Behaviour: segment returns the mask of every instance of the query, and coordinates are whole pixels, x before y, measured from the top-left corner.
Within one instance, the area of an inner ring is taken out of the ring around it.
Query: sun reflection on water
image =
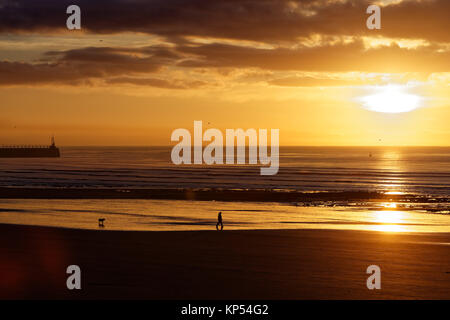
[[[395,203],[387,202],[389,203],[383,203],[383,207],[388,208],[395,208],[393,209],[397,208],[397,204]]]
[[[404,194],[405,190],[405,181],[404,176],[402,173],[406,170],[404,161],[403,160],[403,156],[401,151],[394,148],[388,148],[381,152],[379,156],[375,158],[376,162],[376,169],[383,172],[383,175],[381,175],[377,182],[377,189],[381,191],[386,195],[391,196],[396,196]]]
[[[407,194],[405,192],[397,191],[387,191],[389,192],[385,192],[384,194],[389,195],[403,195]]]

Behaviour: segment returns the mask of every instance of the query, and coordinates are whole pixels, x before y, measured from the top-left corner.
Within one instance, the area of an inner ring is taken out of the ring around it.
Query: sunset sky
[[[280,145],[450,145],[450,18],[450,0],[361,1],[351,0],[305,0],[301,1],[233,0],[202,1],[198,0],[52,0],[0,1],[0,144],[46,144],[53,133],[59,145],[171,145],[170,134],[176,128],[193,129],[193,120],[201,120],[214,128],[255,128],[280,129]],[[76,3],[81,9],[81,31],[66,29],[66,7]],[[373,3],[381,4],[381,30],[368,30],[366,8]]]

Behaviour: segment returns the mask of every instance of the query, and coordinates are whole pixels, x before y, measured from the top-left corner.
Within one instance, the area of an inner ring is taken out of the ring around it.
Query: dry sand
[[[0,299],[28,298],[39,299],[51,298],[66,299],[122,298],[167,299],[450,299],[450,234],[409,234],[356,231],[310,230],[287,230],[160,232],[91,231],[42,227],[7,225],[0,226]],[[66,290],[66,267],[71,264],[80,265],[82,272],[82,290]],[[366,286],[366,267],[373,264],[379,265],[382,271],[381,290],[368,290]]]

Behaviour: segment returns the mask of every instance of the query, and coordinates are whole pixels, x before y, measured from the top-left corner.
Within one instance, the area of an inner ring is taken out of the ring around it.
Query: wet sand
[[[110,298],[137,299],[450,299],[450,233],[411,234],[353,231],[318,230],[284,230],[161,232],[96,231],[0,224],[0,299],[30,298],[35,299],[105,299]],[[82,290],[69,291],[66,287],[66,267],[72,264],[80,265],[82,273]],[[373,264],[381,266],[381,290],[368,290],[366,286],[366,268]]]

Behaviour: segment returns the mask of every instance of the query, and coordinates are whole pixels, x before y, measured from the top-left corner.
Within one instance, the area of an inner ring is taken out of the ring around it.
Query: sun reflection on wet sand
[[[373,213],[374,217],[372,222],[376,224],[371,226],[370,225],[369,230],[388,232],[402,232],[413,231],[406,224],[406,217],[409,213],[397,210],[397,203],[393,202],[386,202],[381,204],[381,205],[384,210],[374,211]],[[388,195],[401,195],[405,193],[401,191],[403,189],[402,178],[396,174],[403,171],[403,167],[401,162],[402,158],[402,154],[396,150],[391,150],[384,152],[383,157],[389,164],[389,170],[392,174],[389,182],[379,185],[386,190],[383,194]]]
[[[373,231],[395,232],[405,232],[410,230],[404,225],[405,221],[405,212],[401,211],[387,210],[382,211],[374,211],[374,222],[379,224],[370,227]]]

